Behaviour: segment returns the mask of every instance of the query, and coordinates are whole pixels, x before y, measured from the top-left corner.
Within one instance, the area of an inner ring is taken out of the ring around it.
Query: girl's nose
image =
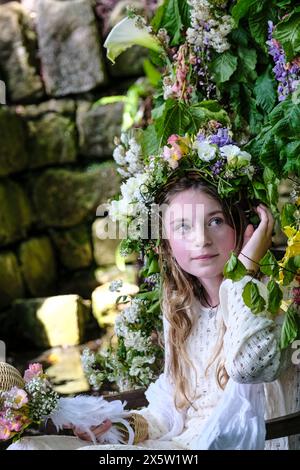
[[[193,243],[195,247],[195,249],[198,249],[203,247],[209,244],[211,244],[211,241],[207,232],[204,227],[197,227],[193,235]]]

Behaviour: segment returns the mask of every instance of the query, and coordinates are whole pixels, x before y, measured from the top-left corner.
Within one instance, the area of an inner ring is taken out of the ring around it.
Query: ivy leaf
[[[283,349],[287,348],[297,337],[298,335],[298,331],[297,312],[294,308],[290,307],[289,307],[285,315],[283,324],[282,326],[280,344],[280,348]]]
[[[271,74],[271,67],[268,67],[264,73],[258,77],[255,83],[254,89],[254,93],[256,98],[257,104],[268,114],[273,108],[277,100],[276,85],[275,81]]]
[[[242,296],[244,301],[246,305],[247,306],[251,309],[252,313],[257,314],[261,313],[265,308],[265,302],[264,298],[260,295],[259,290],[257,284],[252,281],[249,281],[245,286],[243,290]]]
[[[218,56],[211,64],[211,69],[217,83],[218,84],[225,82],[230,78],[235,71],[237,67],[237,57],[230,52],[226,51]]]
[[[299,28],[300,20],[300,13],[296,12],[293,12],[286,18],[276,25],[276,28],[273,35],[275,39],[279,41],[283,48],[285,52],[287,61],[291,61],[300,51],[300,26]]]
[[[269,293],[268,304],[268,311],[274,315],[276,315],[277,314],[280,307],[281,301],[283,297],[283,294],[278,283],[274,280],[270,280],[267,285],[268,293]]]
[[[242,279],[247,273],[247,271],[245,267],[237,257],[235,253],[231,252],[231,256],[227,262],[224,267],[223,273],[225,277],[234,281],[238,281]]]
[[[279,273],[279,266],[277,261],[275,257],[272,252],[269,249],[266,254],[264,256],[260,261],[259,266],[260,264],[260,270],[264,275],[275,277],[277,280]]]

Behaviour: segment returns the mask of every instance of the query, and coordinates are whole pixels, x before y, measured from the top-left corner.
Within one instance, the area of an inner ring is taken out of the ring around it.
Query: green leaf
[[[141,142],[142,153],[143,153],[144,158],[150,157],[148,156],[150,155],[155,155],[158,153],[159,149],[159,141],[156,132],[154,124],[150,124],[143,133],[143,138]]]
[[[286,160],[286,162],[283,169],[284,170],[284,174],[293,173],[299,176],[300,174],[300,157],[299,159],[300,151],[300,142],[299,140],[297,141],[290,142],[284,147],[283,147],[280,153],[280,157],[281,157]]]
[[[222,107],[218,101],[214,100],[203,100],[205,101],[201,101],[199,104],[200,107],[208,110],[212,112],[218,112],[222,110]]]
[[[269,293],[268,302],[268,311],[274,315],[278,313],[281,303],[282,297],[283,299],[283,294],[281,289],[279,285],[276,281],[272,280],[270,280],[267,285],[268,293]]]
[[[249,281],[245,286],[243,290],[242,296],[244,301],[246,305],[247,306],[251,309],[252,313],[257,314],[261,313],[265,308],[265,302],[264,298],[260,295],[259,290],[257,284],[252,281]]]
[[[238,0],[232,9],[231,13],[234,19],[238,22],[242,18],[246,16],[250,8],[256,4],[258,0]]]
[[[231,256],[225,265],[223,271],[224,277],[230,279],[234,281],[238,281],[242,279],[247,273],[247,271],[245,267],[237,257],[235,253],[231,252]]]
[[[287,262],[284,266],[283,271],[283,285],[286,286],[290,284],[293,280],[297,272],[297,269],[295,265],[294,258],[289,258]]]
[[[253,80],[255,79],[257,74],[256,73],[255,69],[257,61],[257,55],[256,50],[252,48],[252,49],[239,46],[238,49],[238,53],[244,75],[248,76]]]
[[[182,34],[182,31],[184,27],[186,28],[190,26],[190,7],[186,1],[178,0],[165,0],[163,7],[159,9],[152,22],[153,27],[157,31],[161,28],[165,28],[168,32],[171,38],[171,46],[177,45],[184,41],[184,38]]]
[[[225,82],[230,78],[235,71],[237,67],[237,57],[230,52],[226,51],[218,56],[211,64],[211,69],[214,75],[215,79],[218,84]]]
[[[273,35],[275,39],[279,41],[283,48],[285,52],[287,61],[291,61],[300,51],[300,26],[299,28],[300,20],[300,13],[291,13],[288,17],[282,20],[281,22],[277,24]]]
[[[294,258],[294,265],[298,270],[300,267],[300,255],[296,255]]]
[[[156,257],[152,259],[148,269],[148,276],[152,274],[159,273],[160,271],[159,264],[157,259]]]
[[[298,312],[292,307],[289,307],[284,317],[284,321],[282,326],[280,344],[280,348],[283,349],[287,348],[293,341],[297,338],[299,329],[297,319]]]
[[[261,46],[263,50],[266,50],[267,30],[267,22],[266,18],[270,19],[270,12],[266,9],[262,9],[259,11],[255,11],[250,13],[248,20],[249,28],[252,36],[255,41]]]
[[[295,219],[294,214],[297,209],[295,205],[296,204],[289,203],[285,203],[283,207],[282,208],[280,216],[281,218],[281,226],[284,227],[290,225],[294,225],[295,221]]]
[[[238,28],[233,30],[231,33],[232,42],[242,46],[247,47],[249,38],[249,34],[248,33],[245,29],[240,26]]]
[[[279,270],[278,262],[273,254],[269,249],[266,254],[264,256],[260,261],[259,263],[260,267],[260,271],[264,274],[268,276],[272,276],[276,278],[278,278]]]
[[[276,83],[271,73],[271,67],[269,66],[263,74],[258,77],[255,83],[254,89],[254,93],[256,98],[257,104],[268,114],[273,108],[277,100]]]
[[[159,71],[157,69],[150,61],[149,59],[145,59],[143,63],[143,67],[146,75],[148,77],[149,81],[152,86],[157,86],[159,82],[161,79],[161,75]]]

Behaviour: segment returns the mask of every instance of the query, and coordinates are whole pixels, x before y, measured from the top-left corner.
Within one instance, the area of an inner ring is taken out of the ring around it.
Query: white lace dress
[[[195,324],[188,343],[188,351],[197,372],[197,377],[191,370],[189,379],[196,396],[191,407],[179,413],[174,405],[172,394],[172,385],[165,371],[148,389],[146,394],[150,405],[138,411],[147,419],[149,427],[149,439],[135,446],[113,445],[92,445],[75,437],[59,436],[41,436],[30,438],[23,438],[8,448],[21,450],[50,449],[110,450],[117,449],[187,449],[198,450],[193,446],[197,437],[205,427],[205,423],[221,399],[223,391],[216,382],[215,366],[210,367],[205,375],[205,370],[216,344],[221,320],[225,322],[226,328],[223,351],[225,359],[225,366],[229,376],[235,381],[241,383],[264,383],[266,402],[265,418],[269,419],[298,411],[300,407],[299,399],[300,393],[300,368],[291,363],[289,350],[281,355],[278,344],[280,329],[277,323],[265,316],[253,315],[242,300],[242,288],[250,278],[246,277],[241,281],[233,283],[230,279],[223,281],[220,290],[220,306],[213,311],[202,306],[195,300],[194,310],[196,315]],[[265,442],[265,449],[300,449],[300,435]],[[261,293],[265,295],[265,285],[256,280]],[[168,350],[166,349],[166,371],[168,360]],[[168,328],[165,321],[165,335]]]

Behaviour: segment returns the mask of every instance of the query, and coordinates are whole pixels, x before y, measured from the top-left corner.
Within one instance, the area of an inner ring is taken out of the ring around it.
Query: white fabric
[[[263,384],[240,384],[229,378],[226,389],[220,402],[207,421],[205,428],[201,434],[197,434],[190,444],[190,449],[205,450],[263,450],[265,443],[265,422],[264,418],[265,400]]]
[[[167,372],[169,359],[168,348],[166,348],[166,366],[164,372],[155,383],[150,386],[147,392],[149,406],[139,411],[149,422],[149,440],[140,443],[139,447],[151,449],[197,449],[201,444],[206,429],[215,429],[213,423],[219,410],[225,416],[229,409],[220,404],[226,395],[231,399],[230,383],[233,383],[234,393],[240,394],[240,402],[244,393],[249,397],[253,397],[255,390],[263,390],[258,384],[264,382],[263,387],[266,399],[265,418],[271,418],[299,411],[300,407],[299,399],[300,369],[290,363],[288,352],[280,355],[279,344],[279,327],[272,319],[262,315],[253,315],[242,301],[242,291],[244,284],[251,279],[247,277],[235,283],[229,280],[223,282],[220,289],[220,297],[221,303],[215,314],[211,315],[210,309],[205,309],[196,300],[194,306],[195,322],[187,344],[187,350],[196,370],[196,375],[192,370],[188,370],[188,379],[194,394],[192,405],[183,411],[177,411],[174,402],[174,389]],[[211,366],[205,374],[206,367],[214,349],[222,319],[225,323],[227,328],[224,338],[223,354],[226,359],[226,368],[231,378],[224,392],[217,384],[215,365]],[[267,442],[264,449],[283,449],[287,448],[300,449],[299,435]],[[231,425],[239,426],[240,416],[232,414]],[[244,418],[249,411],[252,415],[257,403],[251,399],[253,409],[245,407]],[[256,281],[262,294],[266,286]],[[101,449],[120,448],[115,446],[101,446]],[[257,436],[258,441],[263,430],[260,426]],[[226,441],[227,449],[235,443]],[[44,441],[48,440],[54,436],[44,436]],[[78,448],[82,447],[82,441],[78,441]],[[165,320],[165,329],[166,335],[168,327]],[[18,445],[22,448],[22,438]],[[208,442],[211,434],[207,433]],[[257,424],[261,416],[257,416]],[[94,446],[95,451],[100,446]]]

